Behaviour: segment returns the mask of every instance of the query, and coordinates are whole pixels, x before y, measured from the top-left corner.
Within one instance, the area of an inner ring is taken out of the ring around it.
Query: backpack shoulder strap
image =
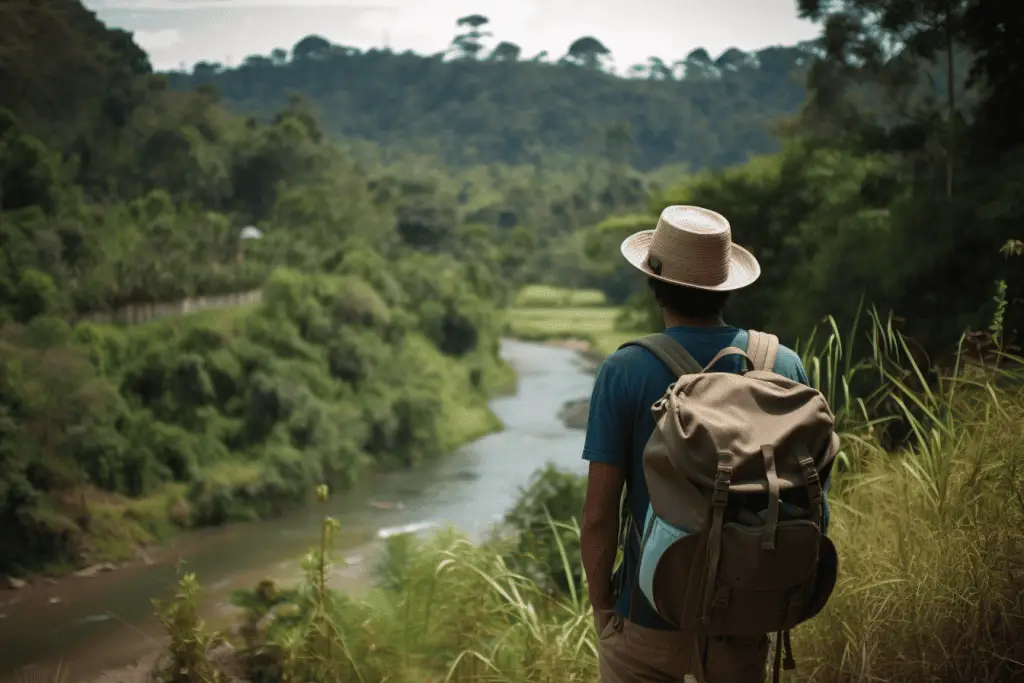
[[[624,344],[620,348],[631,345],[640,346],[648,350],[671,370],[677,378],[687,374],[695,374],[703,372],[703,368],[689,353],[683,346],[670,336],[664,333],[656,333],[630,341]]]
[[[756,370],[772,372],[779,347],[779,340],[777,336],[770,334],[749,329],[748,334],[747,354],[753,362]]]

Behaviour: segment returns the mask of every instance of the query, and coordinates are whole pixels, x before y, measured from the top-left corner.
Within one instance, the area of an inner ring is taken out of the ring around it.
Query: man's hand
[[[590,599],[595,612],[595,625],[600,633],[613,615],[615,597],[612,584],[612,573],[618,545],[619,523],[619,506],[626,475],[625,469],[597,462],[590,462],[587,490],[582,513],[581,526],[581,551],[584,568],[587,575]]]

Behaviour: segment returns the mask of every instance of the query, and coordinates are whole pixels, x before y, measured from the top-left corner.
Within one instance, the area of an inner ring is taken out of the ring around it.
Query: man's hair
[[[659,305],[680,317],[702,320],[716,318],[724,311],[730,292],[726,292],[706,290],[668,283],[654,278],[649,278],[648,283]]]

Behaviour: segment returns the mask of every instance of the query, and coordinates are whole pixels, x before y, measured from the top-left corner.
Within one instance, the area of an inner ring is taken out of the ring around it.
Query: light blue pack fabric
[[[650,604],[655,604],[653,596],[653,583],[658,564],[665,552],[673,543],[690,534],[686,531],[675,527],[665,521],[654,512],[653,507],[649,505],[644,527],[645,531],[641,542],[638,584]],[[679,580],[685,580],[684,576]]]

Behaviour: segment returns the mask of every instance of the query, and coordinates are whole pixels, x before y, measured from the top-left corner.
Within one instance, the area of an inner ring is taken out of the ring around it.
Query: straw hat
[[[759,263],[750,252],[732,242],[730,225],[726,217],[702,207],[674,205],[664,209],[654,230],[641,231],[630,236],[621,244],[621,252],[629,263],[649,276],[665,282],[712,291],[732,291],[748,286],[758,278],[761,271]]]

